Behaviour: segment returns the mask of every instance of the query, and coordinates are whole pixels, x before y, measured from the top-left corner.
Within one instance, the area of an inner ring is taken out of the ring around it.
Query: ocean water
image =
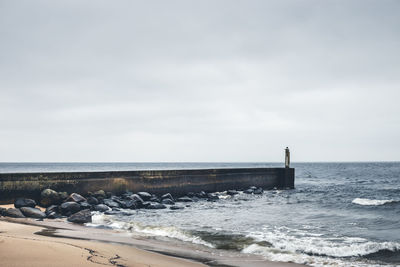
[[[107,215],[95,213],[91,226],[105,226],[159,239],[176,239],[216,250],[227,250],[260,255],[270,260],[303,263],[314,266],[400,266],[400,162],[385,163],[296,163],[291,165],[296,168],[295,190],[267,190],[261,195],[239,194],[231,197],[221,192],[219,201],[215,202],[202,201],[191,203],[182,210],[136,210],[128,211],[123,215]],[[230,167],[263,167],[283,165],[278,163],[113,163],[24,164],[0,163],[0,172],[117,170]]]

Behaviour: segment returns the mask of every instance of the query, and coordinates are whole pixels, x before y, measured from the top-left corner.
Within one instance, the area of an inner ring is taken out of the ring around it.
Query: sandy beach
[[[256,256],[232,254],[228,252],[215,255],[206,251],[200,251],[190,246],[183,246],[182,244],[165,242],[143,238],[133,238],[125,233],[112,230],[98,229],[70,223],[60,220],[46,220],[40,221],[32,219],[19,219],[0,217],[0,250],[1,266],[19,267],[26,266],[146,266],[253,266],[274,266],[285,267],[302,265],[287,263],[270,262]]]
[[[1,266],[8,266],[12,267],[23,266],[123,266],[205,266],[205,265],[191,261],[163,255],[138,249],[128,245],[112,244],[73,239],[48,237],[34,234],[40,232],[43,228],[36,226],[0,221],[0,248]]]

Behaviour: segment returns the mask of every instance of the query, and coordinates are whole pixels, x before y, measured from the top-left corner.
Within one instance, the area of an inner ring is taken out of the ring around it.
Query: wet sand
[[[178,241],[169,242],[129,235],[125,232],[119,232],[114,230],[93,228],[70,223],[60,219],[39,221],[32,219],[20,219],[0,217],[0,252],[1,266],[78,266],[139,266],[188,266],[242,266],[250,267],[267,266],[294,267],[303,265],[289,263],[269,262],[259,256],[234,253],[227,251],[222,251],[218,253],[211,249],[200,249],[196,246]]]

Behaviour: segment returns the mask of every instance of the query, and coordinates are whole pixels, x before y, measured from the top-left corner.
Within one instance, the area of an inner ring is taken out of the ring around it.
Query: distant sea
[[[296,169],[295,190],[276,190],[266,191],[261,195],[251,195],[241,194],[230,197],[222,195],[220,200],[216,202],[198,201],[182,210],[135,210],[129,211],[130,216],[95,214],[91,226],[108,227],[160,239],[176,239],[210,249],[215,249],[216,253],[222,249],[226,249],[240,253],[258,254],[270,260],[298,262],[316,266],[400,266],[400,162],[371,162],[369,163],[295,163],[291,165]],[[45,172],[168,169],[266,167],[282,166],[282,163],[0,163],[0,172]]]

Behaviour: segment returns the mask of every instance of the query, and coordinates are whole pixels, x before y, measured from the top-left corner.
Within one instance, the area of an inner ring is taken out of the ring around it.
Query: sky
[[[400,161],[400,1],[376,0],[297,1],[293,0],[265,1],[206,0],[196,1],[100,1],[26,1],[0,0],[0,161],[93,162],[121,161],[128,162],[187,161],[224,162],[278,162],[284,160],[284,147],[289,146],[293,161]]]

